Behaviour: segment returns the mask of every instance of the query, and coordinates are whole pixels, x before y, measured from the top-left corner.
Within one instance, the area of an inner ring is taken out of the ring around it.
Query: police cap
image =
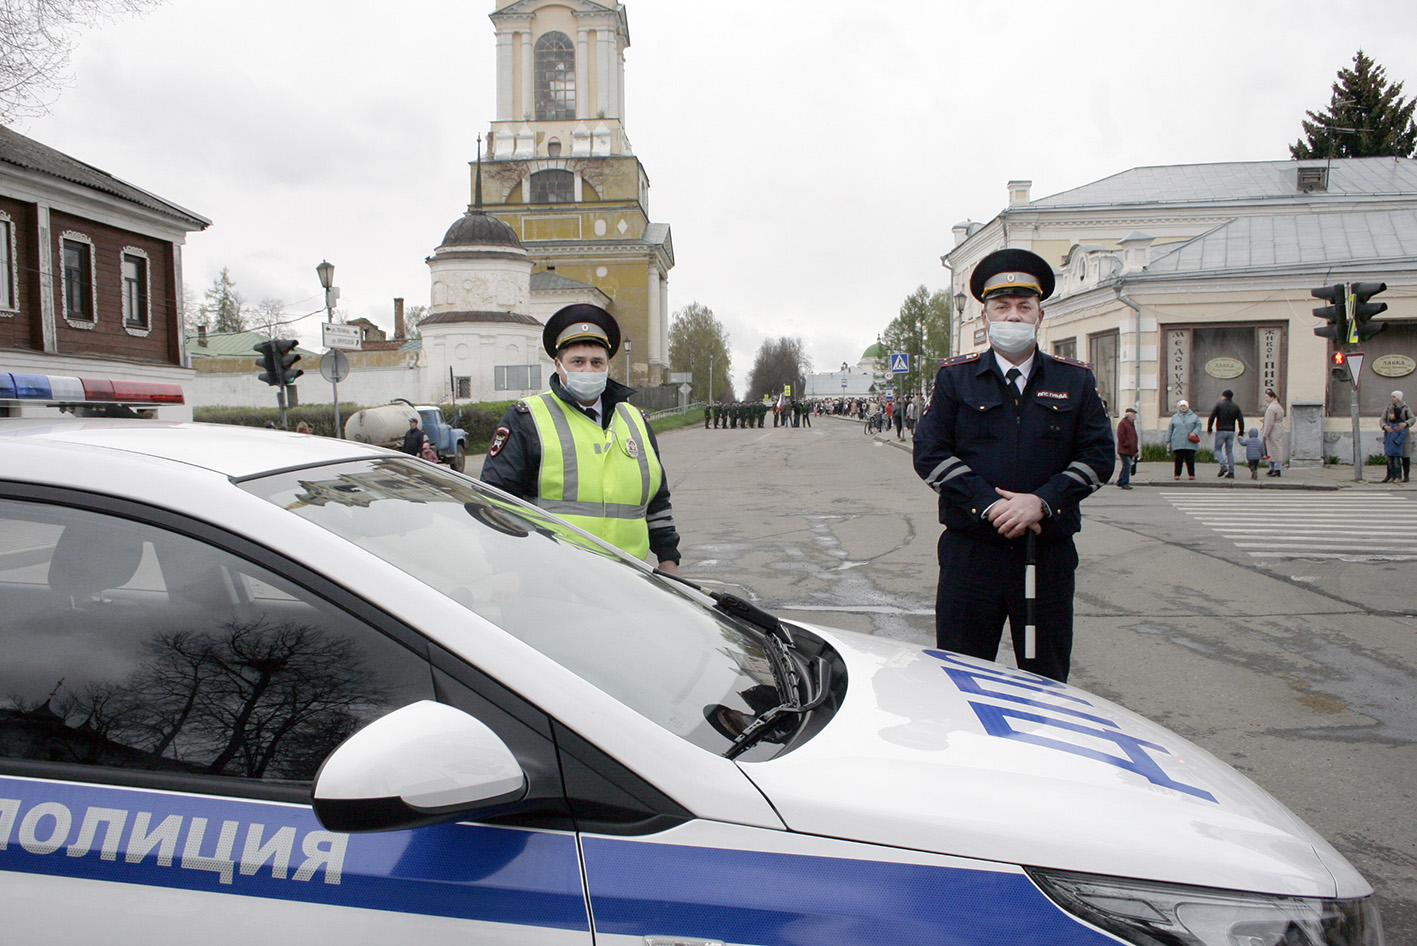
[[[982,302],[992,295],[1036,295],[1044,301],[1053,293],[1055,281],[1051,266],[1041,257],[1027,250],[1008,248],[992,252],[977,264],[971,276],[970,287],[973,297]]]
[[[611,357],[617,352],[620,344],[620,330],[616,321],[607,311],[593,304],[572,304],[562,308],[552,315],[543,329],[543,348],[553,359],[562,348],[575,343],[590,343],[603,345]]]

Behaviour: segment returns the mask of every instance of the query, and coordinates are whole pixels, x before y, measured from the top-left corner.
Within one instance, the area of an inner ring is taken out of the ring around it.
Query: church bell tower
[[[649,179],[625,132],[625,50],[631,45],[625,6],[581,0],[498,0],[490,17],[497,31],[497,113],[489,133],[488,159],[483,163],[485,209],[511,226],[534,263],[531,286],[533,314],[544,320],[580,287],[584,293],[604,297],[630,345],[613,359],[611,375],[639,387],[668,381],[668,272],[674,264],[669,225],[649,222]]]

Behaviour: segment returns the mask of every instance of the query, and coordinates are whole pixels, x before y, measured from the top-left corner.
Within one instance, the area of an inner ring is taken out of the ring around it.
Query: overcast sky
[[[627,0],[626,131],[651,180],[649,217],[671,225],[677,264],[668,283],[671,310],[696,301],[712,308],[730,335],[738,391],[764,337],[800,336],[819,371],[858,360],[915,287],[947,288],[939,257],[952,247],[951,225],[965,219],[988,221],[1004,207],[1009,179],[1032,179],[1036,199],[1137,166],[1287,159],[1305,109],[1327,105],[1334,76],[1361,47],[1417,95],[1417,7],[1408,2],[1314,0],[1166,3],[955,2],[951,0]],[[392,298],[426,305],[430,282],[425,260],[471,200],[469,163],[495,112],[493,0],[171,0],[152,13],[85,33],[74,56],[73,78],[45,117],[16,124],[15,129],[214,221],[184,249],[185,282],[199,297],[225,266],[248,302],[279,298],[292,316],[315,312],[324,304],[314,268],[323,258],[335,264],[343,313],[392,328]],[[297,324],[317,348],[315,318]]]

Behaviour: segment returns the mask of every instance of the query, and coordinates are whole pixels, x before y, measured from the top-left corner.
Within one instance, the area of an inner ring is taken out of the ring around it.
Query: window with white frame
[[[523,391],[541,388],[541,365],[509,365],[509,366],[494,366],[494,390],[514,390]]]
[[[149,259],[144,251],[130,247],[125,247],[121,256],[122,303],[125,329],[146,330],[150,328],[150,300]]]
[[[92,328],[95,321],[96,303],[94,276],[94,247],[91,239],[82,234],[66,231],[61,238],[62,274],[61,286],[64,317],[70,325],[83,328]]]
[[[535,116],[538,121],[568,121],[576,118],[575,49],[570,38],[564,33],[552,31],[544,34],[536,40],[534,54]]]
[[[18,309],[16,277],[17,271],[13,220],[6,214],[0,212],[0,311],[14,311]]]

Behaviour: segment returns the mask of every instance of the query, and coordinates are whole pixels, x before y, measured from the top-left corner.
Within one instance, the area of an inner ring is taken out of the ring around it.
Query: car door
[[[548,721],[449,658],[437,669],[425,640],[339,587],[239,536],[132,503],[53,489],[0,485],[0,772],[0,913],[14,942],[200,943],[465,943],[471,941],[584,944],[591,940],[576,839],[568,817]],[[409,831],[350,835],[323,830],[309,807],[309,786],[323,758],[360,725],[422,698],[443,700],[477,713],[513,749],[531,781],[532,804],[512,823],[443,825]]]

